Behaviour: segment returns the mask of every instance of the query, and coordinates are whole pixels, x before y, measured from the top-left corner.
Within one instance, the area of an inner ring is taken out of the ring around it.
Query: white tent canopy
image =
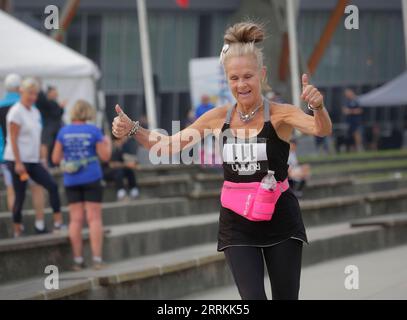
[[[359,104],[363,107],[377,107],[396,106],[400,106],[407,105],[407,71],[406,71],[394,79],[380,87],[369,92],[363,95],[359,96],[358,100]]]
[[[35,76],[41,78],[43,89],[48,85],[57,87],[60,100],[67,100],[67,109],[78,99],[84,99],[95,105],[96,97],[96,90],[95,81],[100,77],[100,73],[96,65],[89,59],[79,54],[73,50],[61,44],[0,10],[0,39],[1,43],[0,58],[0,96],[4,96],[4,78],[10,73],[17,73],[23,76]]]

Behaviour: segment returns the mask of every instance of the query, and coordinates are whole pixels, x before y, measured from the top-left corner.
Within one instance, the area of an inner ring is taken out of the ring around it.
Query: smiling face
[[[253,108],[259,104],[261,100],[261,85],[266,73],[265,67],[259,68],[257,61],[253,56],[248,55],[246,56],[230,57],[225,64],[225,69],[230,89],[237,102],[247,108]]]
[[[38,97],[38,95],[39,89],[34,86],[31,87],[22,89],[20,92],[21,94],[21,100],[22,104],[28,107],[30,107],[35,104],[36,101]]]

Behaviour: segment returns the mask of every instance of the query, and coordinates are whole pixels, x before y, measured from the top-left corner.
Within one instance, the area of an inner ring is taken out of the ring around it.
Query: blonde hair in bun
[[[220,59],[221,63],[225,66],[227,60],[231,57],[237,57],[251,55],[257,60],[259,68],[263,67],[263,53],[261,48],[255,45],[264,40],[265,36],[264,25],[249,21],[247,22],[243,22],[237,23],[227,29],[224,36],[224,46],[221,53]]]
[[[264,66],[264,60],[263,49],[257,45],[265,39],[265,29],[263,24],[256,23],[252,21],[243,22],[237,23],[227,29],[224,36],[224,44],[220,56],[220,63],[225,67],[228,59],[232,57],[251,56],[256,60],[259,70]],[[261,83],[263,90],[271,90],[271,87],[267,84],[267,76]]]

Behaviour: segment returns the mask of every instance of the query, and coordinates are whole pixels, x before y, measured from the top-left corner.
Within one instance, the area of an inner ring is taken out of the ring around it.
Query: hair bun
[[[226,44],[241,43],[248,43],[252,42],[257,43],[263,41],[265,36],[265,32],[263,26],[253,22],[239,22],[228,28],[224,36],[224,41]]]

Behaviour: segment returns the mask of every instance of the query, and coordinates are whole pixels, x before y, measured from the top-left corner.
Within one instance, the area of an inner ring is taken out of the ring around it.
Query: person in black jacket
[[[40,91],[36,104],[36,105],[41,113],[43,122],[43,128],[41,140],[43,151],[46,156],[47,162],[48,160],[48,165],[52,163],[50,160],[50,155],[52,154],[52,150],[57,134],[59,130],[63,125],[62,118],[64,111],[64,104],[59,104],[57,100],[58,98],[58,92],[56,88],[57,87],[49,86],[46,92]]]

